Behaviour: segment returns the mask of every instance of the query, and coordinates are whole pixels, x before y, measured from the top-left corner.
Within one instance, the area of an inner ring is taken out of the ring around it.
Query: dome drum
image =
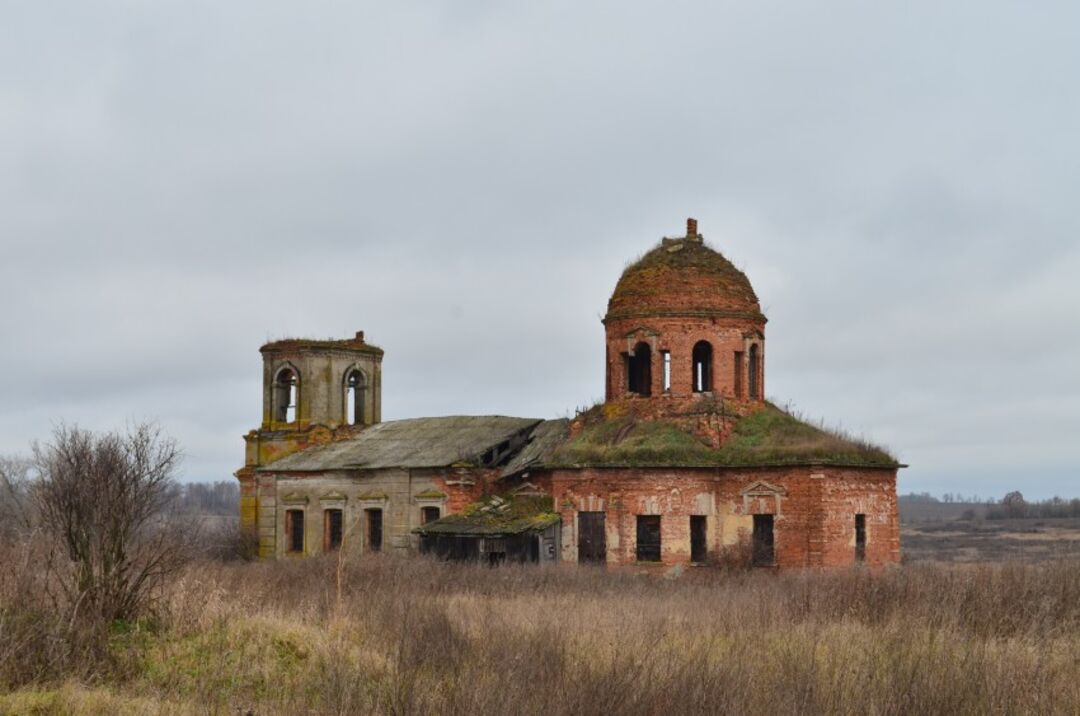
[[[764,394],[764,329],[766,321],[749,280],[723,256],[704,244],[693,220],[689,220],[687,237],[673,239],[667,238],[624,271],[612,295],[605,318],[607,365],[607,401],[628,397],[674,398],[708,394],[736,400],[761,400]]]

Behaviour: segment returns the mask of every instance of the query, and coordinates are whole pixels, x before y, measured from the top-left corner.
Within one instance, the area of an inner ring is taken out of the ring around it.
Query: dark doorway
[[[328,509],[324,511],[324,551],[331,551],[337,549],[341,546],[343,538],[343,511],[340,509]]]
[[[773,515],[753,515],[753,535],[752,556],[753,566],[775,566],[774,534],[774,522]]]
[[[651,351],[647,343],[641,342],[635,346],[633,354],[627,357],[628,381],[628,388],[629,392],[648,397],[651,393]]]
[[[657,515],[638,515],[637,520],[637,561],[661,562],[661,518]]]
[[[855,558],[856,562],[862,562],[865,560],[866,538],[866,531],[865,514],[855,514]]]
[[[601,564],[606,562],[605,512],[578,512],[578,563],[596,563]]]
[[[380,509],[366,509],[368,528],[368,551],[373,552],[377,552],[381,551],[383,539],[383,511]]]
[[[690,516],[690,523],[691,551],[691,561],[695,563],[704,563],[707,558],[707,521],[705,516]]]
[[[700,341],[692,348],[692,358],[693,370],[692,383],[694,392],[712,392],[712,345],[706,341]]]
[[[440,508],[437,506],[424,506],[421,511],[421,523],[425,525],[440,519]]]

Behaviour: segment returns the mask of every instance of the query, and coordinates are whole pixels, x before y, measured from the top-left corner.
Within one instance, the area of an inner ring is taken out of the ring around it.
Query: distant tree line
[[[205,483],[191,482],[175,484],[171,492],[171,498],[174,510],[180,514],[195,515],[236,516],[239,510],[239,486],[235,480]]]
[[[981,508],[978,513],[973,509],[965,511],[963,519],[973,519],[980,513],[984,519],[994,520],[1024,518],[1080,518],[1080,498],[1067,499],[1057,496],[1045,500],[1035,501],[1027,501],[1019,491],[1012,491],[999,500],[993,499],[983,499],[976,495],[968,497],[952,493],[947,493],[939,497],[926,492],[905,494],[898,496],[901,504],[915,505],[950,504],[977,506]]]
[[[1046,500],[1031,502],[1026,501],[1020,491],[1014,491],[1006,495],[999,503],[989,505],[985,517],[990,520],[1016,518],[1080,518],[1080,498],[1066,499],[1056,496]]]

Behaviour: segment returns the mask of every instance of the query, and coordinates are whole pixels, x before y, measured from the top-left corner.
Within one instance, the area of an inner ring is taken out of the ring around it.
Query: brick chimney
[[[364,331],[357,331],[355,334],[355,341],[361,343],[365,342],[364,341]]]
[[[689,238],[697,237],[698,233],[697,220],[693,218],[687,218],[687,229],[686,236]]]

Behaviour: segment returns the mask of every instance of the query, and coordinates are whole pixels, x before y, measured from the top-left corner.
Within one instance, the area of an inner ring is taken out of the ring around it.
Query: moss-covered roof
[[[345,339],[326,339],[298,338],[285,338],[269,342],[260,347],[260,352],[269,352],[278,353],[309,349],[326,350],[338,350],[383,355],[384,351],[378,346],[368,343],[361,337]]]
[[[810,464],[898,468],[899,462],[884,449],[855,438],[808,423],[770,404],[766,404],[763,408],[738,420],[731,435],[721,448],[714,449],[672,422],[660,420],[604,419],[602,411],[597,412],[597,420],[587,421],[584,430],[559,448],[547,462],[552,467],[616,466],[623,467],[653,467],[768,466]]]
[[[609,301],[606,320],[662,315],[720,316],[742,317],[765,322],[758,300],[747,276],[721,254],[705,244],[698,236],[681,239],[666,239],[624,270]]]
[[[449,515],[412,530],[419,534],[504,535],[518,534],[533,530],[542,530],[559,521],[560,517],[554,510],[552,497],[543,495],[513,495],[504,498],[496,496],[471,504],[461,513]]]

